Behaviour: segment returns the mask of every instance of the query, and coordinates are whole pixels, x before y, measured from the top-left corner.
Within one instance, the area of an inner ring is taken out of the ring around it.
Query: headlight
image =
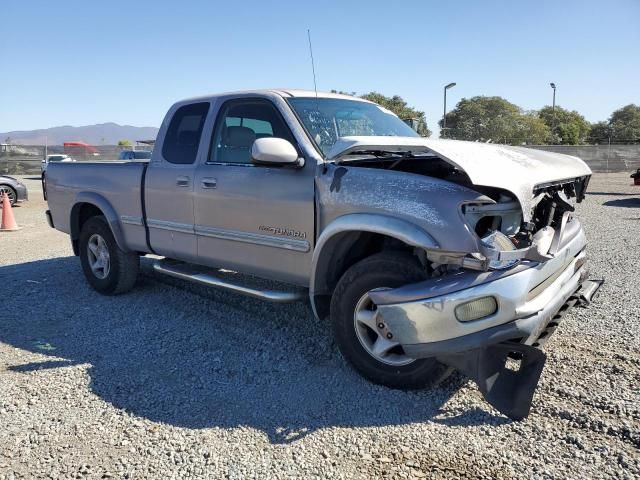
[[[511,251],[516,250],[516,248],[512,241],[506,235],[499,231],[494,231],[481,239],[481,240],[484,245],[495,252],[496,259],[491,259],[491,255],[490,257],[489,268],[498,270],[503,269],[507,269],[512,267],[519,263],[519,260],[511,260],[501,261],[497,259],[499,252],[504,251]]]

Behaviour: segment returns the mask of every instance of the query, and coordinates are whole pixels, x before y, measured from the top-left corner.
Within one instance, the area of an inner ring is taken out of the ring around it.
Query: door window
[[[277,109],[268,100],[252,99],[250,100],[235,100],[225,103],[222,107],[216,125],[209,157],[209,163],[242,164],[251,164],[251,148],[255,140],[259,138],[272,137],[283,138],[294,144],[292,134]]]
[[[176,164],[192,164],[196,158],[203,127],[209,108],[209,103],[205,102],[186,105],[177,109],[172,118],[168,128],[164,139],[162,152],[163,156],[168,162]]]

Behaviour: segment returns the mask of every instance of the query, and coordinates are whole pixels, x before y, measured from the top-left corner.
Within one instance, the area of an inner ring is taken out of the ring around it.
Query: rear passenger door
[[[197,261],[197,246],[194,229],[194,174],[204,125],[210,106],[208,101],[180,106],[175,110],[165,133],[159,154],[154,155],[147,171],[145,184],[145,204],[150,244],[154,251],[160,255],[187,261]]]
[[[225,101],[220,107],[213,131],[208,157],[199,166],[196,173],[195,228],[198,240],[198,262],[307,286],[314,238],[314,186],[315,162],[307,162],[303,168],[253,164],[251,158],[251,148],[255,140],[262,137],[280,137],[297,146],[297,142],[279,110],[270,100],[263,98],[242,98]]]

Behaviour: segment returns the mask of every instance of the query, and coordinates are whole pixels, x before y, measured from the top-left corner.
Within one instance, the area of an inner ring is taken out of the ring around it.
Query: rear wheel
[[[14,206],[17,200],[17,194],[15,190],[10,186],[6,185],[0,185],[0,207],[2,206],[2,202],[1,201],[4,197],[5,192],[8,195],[10,204],[12,206]]]
[[[112,295],[123,293],[132,289],[136,281],[139,269],[139,256],[135,253],[122,251],[118,246],[107,222],[103,216],[95,216],[87,220],[82,227],[79,242],[79,253],[83,271],[87,280],[94,289],[103,294]]]
[[[331,318],[335,339],[343,355],[361,375],[373,382],[393,388],[411,389],[432,386],[444,378],[448,368],[434,359],[414,359],[406,355],[400,344],[393,339],[393,334],[378,315],[376,306],[369,295],[370,290],[381,288],[395,288],[422,280],[426,278],[425,271],[417,261],[410,255],[398,252],[383,252],[367,258],[350,267],[338,282],[331,301]]]

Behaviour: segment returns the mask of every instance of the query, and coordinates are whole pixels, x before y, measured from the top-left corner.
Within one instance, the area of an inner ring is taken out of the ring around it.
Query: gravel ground
[[[343,478],[640,478],[640,278],[636,270],[640,256],[640,188],[631,186],[627,174],[595,175],[587,200],[578,208],[589,236],[592,276],[608,280],[592,308],[572,310],[547,346],[548,359],[529,419],[515,423],[493,411],[482,399],[475,386],[457,374],[433,391],[399,392],[365,382],[345,365],[331,340],[328,326],[315,320],[305,305],[277,306],[156,277],[145,260],[144,271],[134,292],[115,298],[101,296],[88,288],[65,234],[49,229],[43,217],[44,205],[36,177],[26,177],[32,201],[13,210],[23,231],[0,234],[0,478]]]

